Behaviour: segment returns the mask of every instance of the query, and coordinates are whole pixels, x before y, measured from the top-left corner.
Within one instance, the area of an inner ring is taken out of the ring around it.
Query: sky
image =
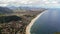
[[[33,6],[44,7],[47,8],[45,7],[50,8],[60,8],[60,0],[0,0],[0,6]]]

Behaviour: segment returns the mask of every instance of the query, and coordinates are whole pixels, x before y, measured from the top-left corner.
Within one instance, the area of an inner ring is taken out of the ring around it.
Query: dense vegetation
[[[36,17],[36,15],[40,13],[44,10],[46,9],[40,10],[40,8],[37,12],[37,10],[31,10],[27,8],[23,9],[25,8],[19,8],[21,7],[18,8],[10,9],[6,7],[0,7],[0,34],[25,34],[27,25],[29,24],[34,17]],[[17,15],[21,16],[19,17],[15,15]],[[27,9],[29,10],[26,10]],[[12,15],[14,16],[11,16]]]
[[[6,23],[13,21],[17,21],[23,19],[19,17],[14,15],[15,16],[0,16],[0,23],[5,23],[8,22]]]

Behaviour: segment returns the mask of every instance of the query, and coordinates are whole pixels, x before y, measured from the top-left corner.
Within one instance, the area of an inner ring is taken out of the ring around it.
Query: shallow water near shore
[[[38,18],[32,26],[30,32],[32,34],[53,34],[57,32],[60,32],[60,10],[48,10]]]

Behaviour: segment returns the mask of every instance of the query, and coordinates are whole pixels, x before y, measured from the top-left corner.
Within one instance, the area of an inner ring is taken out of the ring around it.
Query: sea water
[[[52,9],[48,10],[39,17],[32,26],[30,32],[32,34],[53,34],[60,33],[60,10],[55,10],[57,9],[53,10],[55,9],[50,10]]]

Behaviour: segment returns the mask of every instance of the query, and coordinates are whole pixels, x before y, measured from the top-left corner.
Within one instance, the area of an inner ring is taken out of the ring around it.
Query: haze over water
[[[58,9],[50,9],[48,10],[37,19],[31,28],[30,33],[33,34],[53,34],[57,32],[60,32],[60,10]]]

